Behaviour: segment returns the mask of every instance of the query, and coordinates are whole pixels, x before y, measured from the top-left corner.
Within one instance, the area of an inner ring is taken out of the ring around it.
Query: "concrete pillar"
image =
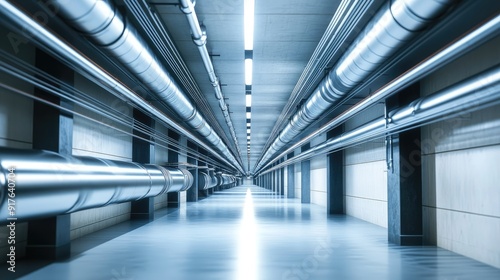
[[[327,159],[327,210],[329,214],[345,214],[344,207],[344,149],[339,151],[328,154]],[[344,132],[343,126],[336,127],[338,128],[333,129],[326,134],[328,139],[338,136]]]
[[[420,129],[417,128],[388,137],[386,147],[387,151],[388,173],[388,236],[389,242],[399,245],[422,245],[423,237],[422,214],[422,194],[421,161],[420,136]],[[420,90],[418,83],[406,89],[398,96],[391,98],[386,101],[387,110],[389,111],[396,107],[403,106],[418,98]]]
[[[180,194],[177,192],[172,192],[167,194],[168,204],[167,208],[179,208],[180,206]],[[179,161],[179,152],[178,148],[171,146],[173,147],[169,147],[168,154],[168,163],[178,163]],[[169,129],[168,132],[168,136],[173,140],[178,142],[180,139],[180,135],[177,133]]]
[[[198,169],[197,167],[189,170],[192,174],[194,179],[193,184],[189,190],[188,188],[187,195],[187,201],[190,202],[194,202],[198,201]],[[198,166],[198,162],[197,158],[193,155],[187,157],[189,158],[187,159],[188,163],[193,165]],[[189,140],[187,145],[190,150],[198,151],[198,146],[190,141]]]
[[[30,221],[28,224],[28,232],[26,252],[26,258],[35,258],[59,260],[69,258],[71,249],[70,230],[70,214],[66,214],[48,218]],[[61,111],[57,109],[39,102],[34,102],[33,115],[33,148],[48,150],[64,155],[72,156],[73,136],[73,115]],[[44,52],[37,49],[35,63],[37,68],[50,74],[71,86],[74,82],[74,72]],[[68,109],[73,109],[73,105],[54,96],[42,89],[37,87],[34,92],[35,96],[40,97],[51,102]]]
[[[301,203],[310,203],[310,160],[306,160],[301,162]],[[301,147],[301,152],[304,152],[310,148],[310,144],[308,142],[307,144]]]
[[[150,136],[144,133],[134,124],[133,136],[135,136],[132,141],[132,161],[144,164],[153,163],[155,162],[155,145],[147,141],[143,140],[144,139],[155,140],[150,138]],[[131,202],[131,219],[152,220],[154,219],[154,197],[148,197],[140,200]],[[133,113],[134,120],[138,123],[154,129],[155,123],[153,119],[142,112],[134,108]]]
[[[287,197],[290,198],[294,198],[295,196],[295,164],[290,164],[292,165],[288,165],[287,170],[287,177],[288,175],[287,182]],[[294,152],[290,152],[292,153],[287,154],[287,159],[289,159],[293,157],[294,156]]]
[[[279,169],[279,174],[280,182],[279,187],[280,185],[280,192],[279,190],[280,195],[284,195],[285,191],[284,189],[285,185],[284,179],[285,173],[284,167],[283,167]],[[282,163],[284,162],[284,158],[282,159],[281,159],[280,163]]]

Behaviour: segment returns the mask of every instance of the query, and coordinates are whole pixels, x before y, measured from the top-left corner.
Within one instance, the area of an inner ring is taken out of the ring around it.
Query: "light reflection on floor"
[[[238,276],[234,279],[247,280],[257,280],[258,271],[257,238],[256,225],[252,194],[250,188],[247,188],[243,209],[243,214],[241,219],[238,249]]]
[[[51,263],[20,260],[17,264],[15,278],[40,280],[75,279],[136,280],[143,279],[181,279],[248,280],[366,279],[500,279],[500,270],[448,251],[433,247],[401,247],[387,244],[387,229],[347,216],[327,216],[324,208],[315,205],[303,204],[297,199],[287,199],[271,194],[267,190],[254,186],[240,186],[214,195],[197,203],[190,203],[178,210],[163,210],[159,212],[155,221],[145,224],[131,221],[109,228],[74,241],[72,245],[74,254],[71,260]],[[3,269],[0,273],[0,279],[15,279]]]

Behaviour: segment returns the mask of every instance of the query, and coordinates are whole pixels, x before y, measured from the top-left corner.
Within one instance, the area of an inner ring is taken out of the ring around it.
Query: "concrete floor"
[[[302,204],[296,199],[284,199],[270,194],[267,190],[254,186],[243,186],[221,192],[197,203],[190,203],[178,210],[164,210],[157,213],[157,219],[150,223],[129,221],[76,240],[72,243],[73,257],[67,261],[50,263],[41,261],[19,260],[14,279],[105,279],[112,280],[167,279],[226,279],[230,280],[279,279],[500,279],[500,270],[445,250],[433,247],[398,247],[387,243],[386,229],[354,218],[343,216],[326,216],[325,209],[314,205]],[[13,273],[6,274],[4,269],[0,275],[0,279],[12,279]]]

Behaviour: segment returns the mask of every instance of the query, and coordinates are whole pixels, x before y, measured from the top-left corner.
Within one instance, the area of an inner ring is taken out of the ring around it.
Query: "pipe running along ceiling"
[[[287,165],[302,161],[318,155],[341,149],[386,135],[388,135],[427,124],[434,121],[441,120],[455,116],[458,114],[464,114],[481,109],[488,106],[493,106],[500,103],[500,66],[496,65],[480,73],[461,82],[457,83],[431,95],[415,100],[408,105],[398,109],[388,112],[386,117],[380,118],[365,124],[326,141],[316,146],[261,173],[264,174]]]
[[[292,118],[262,157],[253,171],[256,172],[279,151],[294,139],[333,105],[345,97],[349,91],[360,83],[371,74],[386,60],[432,21],[444,12],[453,2],[452,0],[434,0],[430,1],[410,0],[387,1],[368,24],[334,67],[322,81]]]
[[[126,18],[119,12],[109,0],[84,0],[80,1],[62,0],[53,1],[58,5],[61,14],[68,22],[98,45],[111,54],[140,79],[159,99],[163,101],[197,132],[204,137],[216,148],[243,173],[243,169],[238,161],[216,133],[185,95],[164,67],[149,48],[144,40],[133,26],[126,22]]]

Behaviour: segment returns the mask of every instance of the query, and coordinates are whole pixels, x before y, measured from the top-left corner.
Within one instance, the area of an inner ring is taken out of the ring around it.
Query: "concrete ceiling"
[[[201,0],[196,2],[195,8],[199,21],[206,26],[208,39],[207,48],[211,54],[216,73],[223,85],[222,90],[231,111],[231,115],[241,152],[241,158],[245,170],[251,170],[259,159],[275,125],[298,80],[339,5],[339,0],[329,1],[281,0],[266,1],[256,0],[255,8],[254,63],[252,92],[251,147],[249,158],[247,156],[244,67],[243,4],[243,0],[225,0],[213,1]],[[191,38],[189,25],[185,16],[173,0],[165,1],[155,0],[149,2],[157,11],[211,107],[218,121],[226,133],[228,139],[232,139],[204,67],[199,53]],[[229,148],[234,146],[233,142],[228,144]]]

